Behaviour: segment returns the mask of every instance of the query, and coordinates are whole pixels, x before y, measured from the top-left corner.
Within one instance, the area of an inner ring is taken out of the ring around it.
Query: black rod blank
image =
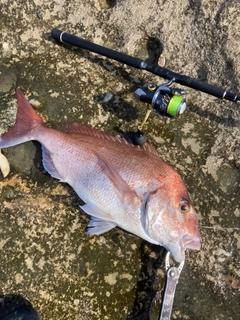
[[[229,92],[224,89],[217,87],[190,77],[173,72],[165,68],[158,66],[151,65],[142,60],[116,51],[93,43],[78,37],[62,31],[58,29],[53,29],[51,34],[53,39],[78,47],[88,50],[107,57],[138,69],[146,70],[165,79],[171,80],[174,78],[176,82],[184,86],[186,86],[219,98],[235,102],[240,103],[240,96]]]

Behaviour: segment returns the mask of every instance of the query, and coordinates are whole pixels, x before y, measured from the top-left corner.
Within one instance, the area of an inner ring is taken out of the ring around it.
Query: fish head
[[[187,249],[200,250],[200,234],[198,229],[198,225],[196,213],[185,186],[180,178],[179,183],[166,183],[160,188],[151,193],[145,195],[144,210],[143,219],[142,223],[146,233],[153,241],[153,242],[163,246],[168,250],[176,261],[181,263],[185,258],[185,250]]]

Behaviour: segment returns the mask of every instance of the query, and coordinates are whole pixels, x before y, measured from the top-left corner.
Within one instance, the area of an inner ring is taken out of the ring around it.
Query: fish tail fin
[[[25,97],[19,88],[17,88],[16,93],[18,108],[15,125],[6,133],[0,138],[0,148],[6,148],[20,144],[27,141],[34,140],[34,129],[41,124],[43,124],[43,120],[35,111]]]

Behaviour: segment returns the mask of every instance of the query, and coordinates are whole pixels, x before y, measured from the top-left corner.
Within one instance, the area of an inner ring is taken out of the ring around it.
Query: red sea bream
[[[20,90],[16,89],[18,108],[16,123],[9,131],[0,138],[0,148],[6,148],[20,144],[30,140],[36,140],[41,143],[44,168],[48,171],[51,176],[58,179],[62,182],[68,183],[85,203],[81,208],[92,217],[88,226],[88,234],[101,234],[117,226],[142,238],[151,243],[163,246],[168,250],[176,261],[181,262],[185,259],[185,249],[191,249],[200,250],[200,237],[196,214],[183,181],[175,170],[149,149],[143,150],[134,146],[123,138],[118,138],[81,124],[70,124],[59,130],[49,128],[44,124],[42,119],[31,106]]]

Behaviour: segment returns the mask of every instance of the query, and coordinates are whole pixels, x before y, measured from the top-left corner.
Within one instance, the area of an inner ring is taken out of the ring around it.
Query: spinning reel
[[[144,119],[141,124],[138,128],[138,131],[133,134],[133,139],[134,143],[138,145],[142,145],[146,142],[147,138],[142,130],[143,126],[146,122],[152,110],[158,115],[164,117],[172,118],[181,114],[186,110],[186,104],[184,98],[180,96],[185,95],[185,91],[177,88],[170,88],[170,85],[175,81],[175,77],[173,79],[166,83],[158,86],[151,84],[146,85],[142,88],[138,88],[135,92],[135,94],[139,100],[148,104],[148,109]]]

